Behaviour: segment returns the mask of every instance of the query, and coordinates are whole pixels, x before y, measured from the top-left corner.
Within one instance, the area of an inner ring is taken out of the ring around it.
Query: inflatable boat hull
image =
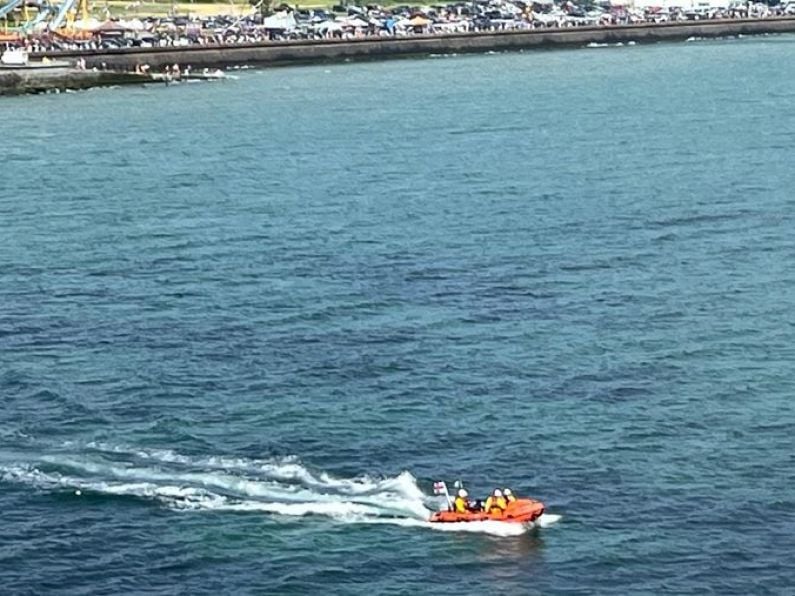
[[[440,511],[433,514],[429,521],[435,523],[451,523],[485,521],[498,521],[508,523],[529,523],[534,521],[544,513],[544,506],[541,502],[529,499],[520,499],[508,504],[504,512],[497,511],[493,513],[489,513],[481,511],[471,511],[464,513],[459,513],[451,511]]]

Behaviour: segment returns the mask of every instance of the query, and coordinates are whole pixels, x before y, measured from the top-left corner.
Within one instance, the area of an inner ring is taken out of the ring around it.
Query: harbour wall
[[[473,33],[356,39],[352,40],[294,41],[270,42],[230,46],[200,46],[108,49],[103,50],[50,52],[48,56],[63,59],[83,57],[88,67],[122,70],[132,70],[137,65],[147,64],[155,70],[172,64],[189,65],[195,68],[221,68],[239,65],[272,66],[354,60],[370,60],[436,54],[449,54],[585,46],[589,44],[648,43],[704,38],[795,32],[795,17],[783,18],[690,21],[674,23],[540,29],[486,33]]]
[[[57,69],[39,69],[18,69],[0,70],[0,95],[18,95],[54,91],[77,90],[95,87],[150,83],[153,79],[149,76],[126,72],[81,70],[69,68]]]

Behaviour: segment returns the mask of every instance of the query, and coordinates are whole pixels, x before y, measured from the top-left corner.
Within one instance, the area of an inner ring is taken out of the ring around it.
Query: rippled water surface
[[[4,592],[292,593],[645,593],[786,594],[795,584],[795,458],[793,454],[795,369],[795,172],[792,165],[795,136],[795,37],[772,37],[705,43],[482,56],[241,72],[238,79],[215,84],[107,90],[2,100],[0,200],[0,579]],[[539,527],[527,530],[492,525],[433,528],[424,519],[436,505],[430,485],[438,478],[463,479],[477,496],[500,484],[545,501],[549,514]]]

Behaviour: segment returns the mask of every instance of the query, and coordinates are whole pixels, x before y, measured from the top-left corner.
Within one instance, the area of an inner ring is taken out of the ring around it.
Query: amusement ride
[[[88,0],[63,0],[59,3],[55,0],[0,0],[0,43],[11,43],[20,41],[32,35],[52,34],[69,39],[80,39],[91,34],[80,25],[89,23],[89,7]]]

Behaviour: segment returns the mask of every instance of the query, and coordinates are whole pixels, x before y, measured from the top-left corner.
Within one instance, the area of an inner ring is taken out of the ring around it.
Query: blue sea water
[[[0,101],[0,520],[0,591],[7,594],[224,593],[272,594],[597,593],[789,594],[795,585],[795,410],[795,236],[795,112],[795,38],[786,36],[684,44],[464,57],[252,71],[218,84],[104,90]],[[492,525],[432,527],[424,519],[438,503],[430,489],[436,479],[464,479],[474,496],[503,485],[546,502],[548,515],[540,526],[519,532]]]

